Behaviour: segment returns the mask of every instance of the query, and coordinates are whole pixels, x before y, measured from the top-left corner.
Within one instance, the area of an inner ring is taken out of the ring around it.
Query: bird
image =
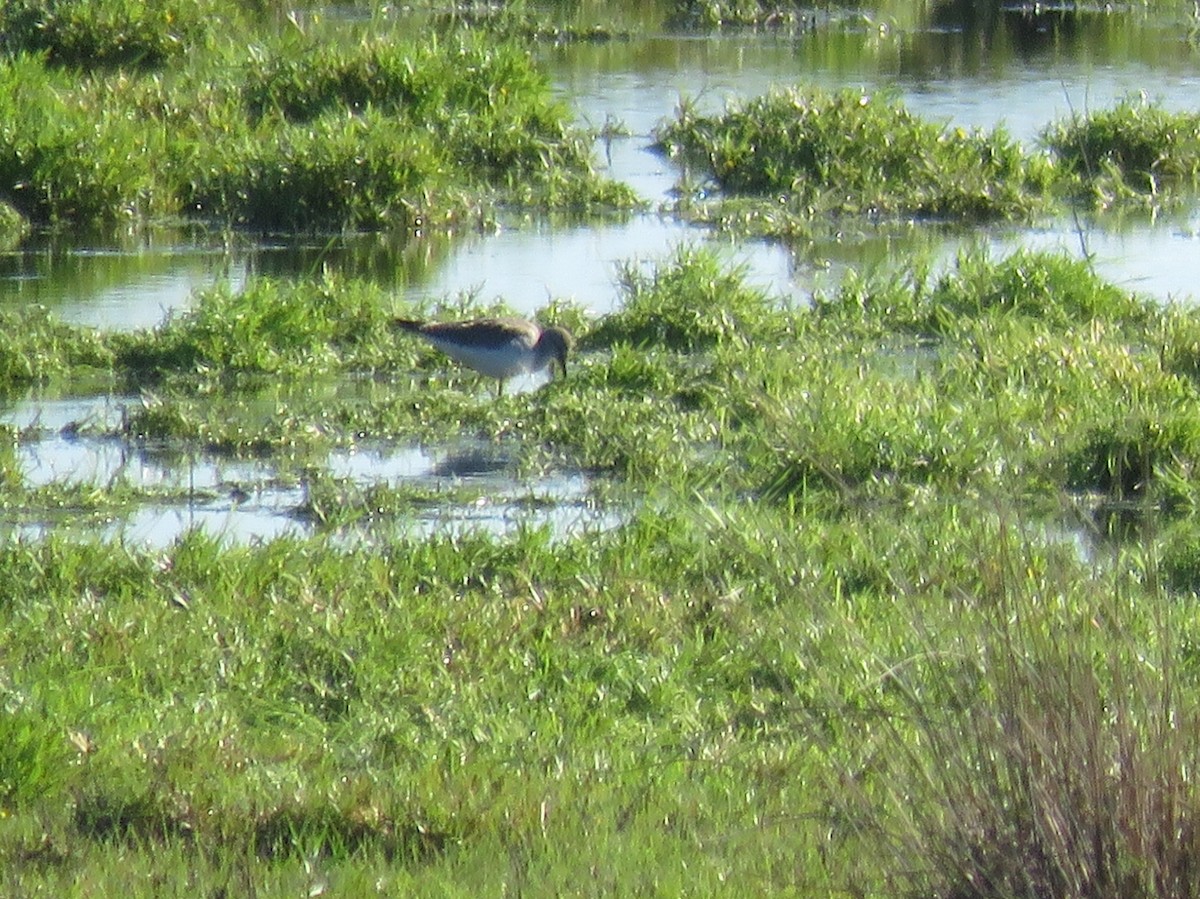
[[[502,395],[504,381],[517,375],[539,372],[557,363],[565,377],[568,352],[574,347],[574,339],[566,329],[559,327],[542,328],[526,319],[507,317],[438,322],[399,318],[393,320],[394,327],[420,336],[450,357],[483,375],[498,379],[497,396]]]

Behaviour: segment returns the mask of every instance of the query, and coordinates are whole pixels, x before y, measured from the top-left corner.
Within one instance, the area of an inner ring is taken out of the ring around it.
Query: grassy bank
[[[490,388],[386,328],[396,309],[369,284],[255,281],[243,295],[212,289],[188,312],[151,331],[109,336],[29,316],[6,327],[7,384],[140,383],[154,399],[101,439],[302,459],[316,469],[331,445],[474,433],[526,455],[601,472],[623,485],[624,525],[568,539],[532,529],[507,537],[398,538],[360,548],[320,537],[230,549],[197,533],[160,552],[61,538],[8,542],[0,552],[5,732],[0,744],[0,880],[8,892],[291,895],[298,891],[586,894],[638,891],[701,894],[1184,895],[1196,809],[1189,730],[1197,719],[1195,505],[1198,317],[1146,303],[1059,256],[968,254],[949,272],[850,282],[809,309],[788,309],[708,253],[686,249],[657,268],[624,271],[620,309],[592,323],[567,306],[547,310],[581,334],[570,378],[493,403]],[[350,395],[322,386],[367,374],[384,389]],[[5,479],[3,504],[37,504],[39,493]],[[371,496],[372,508],[403,518],[406,499]],[[326,498],[342,523],[355,513],[333,485]]]

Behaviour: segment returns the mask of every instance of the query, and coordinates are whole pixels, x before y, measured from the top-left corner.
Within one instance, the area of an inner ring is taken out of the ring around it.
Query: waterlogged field
[[[1059,252],[966,250],[948,267],[918,258],[799,299],[767,290],[721,253],[687,244],[653,265],[630,263],[615,273],[611,312],[548,297],[537,317],[577,335],[567,377],[495,388],[390,326],[395,315],[467,316],[504,310],[476,295],[451,295],[413,309],[369,276],[328,270],[215,284],[152,327],[92,329],[35,306],[0,309],[0,392],[39,397],[36,415],[7,412],[0,426],[0,510],[10,529],[0,555],[0,893],[75,896],[515,895],[1194,896],[1199,892],[1200,618],[1200,311],[1136,293]],[[619,39],[620,29],[525,9],[422,19],[437,39],[399,40],[403,20],[363,8],[372,35],[335,42],[306,14],[196,2],[170,5],[3,3],[9,112],[0,155],[14,228],[91,227],[166,214],[261,228],[368,228],[454,235],[514,208],[618,214],[636,199],[601,176],[526,48],[533,42]],[[937,219],[960,227],[1074,211],[1170,210],[1195,201],[1200,115],[1134,100],[1047,128],[1041,149],[927,122],[894,99],[845,90],[776,90],[712,116],[684,103],[657,138],[683,174],[673,213],[732,233],[794,240],[864,221]],[[168,529],[154,513],[209,503],[277,505],[284,527],[256,541],[225,540],[208,528]],[[670,10],[688,27],[834,27],[842,14],[694,4]],[[48,436],[94,460],[85,476],[61,477],[36,452]],[[888,4],[889,21],[911,27],[917,4]],[[249,48],[224,43],[234,24],[257,36]]]

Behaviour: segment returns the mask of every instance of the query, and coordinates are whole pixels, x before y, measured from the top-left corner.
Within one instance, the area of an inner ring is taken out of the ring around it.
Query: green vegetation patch
[[[626,268],[618,309],[596,321],[559,302],[542,314],[579,332],[567,378],[497,398],[492,385],[387,325],[399,313],[457,317],[497,311],[466,296],[437,309],[401,310],[374,286],[333,278],[307,284],[256,278],[241,292],[203,290],[193,309],[143,333],[98,336],[26,309],[6,323],[13,359],[44,354],[44,365],[10,373],[8,387],[104,372],[141,396],[112,432],[80,428],[71,439],[262,457],[306,497],[295,506],[315,536],[232,547],[194,531],[157,550],[72,536],[10,537],[0,548],[4,718],[0,743],[0,886],[15,895],[85,881],[97,891],[302,893],[320,890],[564,894],[596,881],[596,892],[718,892],[733,879],[746,894],[969,895],[982,882],[1007,895],[1145,895],[1192,870],[1177,836],[1200,819],[1193,769],[1200,683],[1196,471],[1200,458],[1199,315],[1142,301],[1057,254],[967,252],[943,273],[920,267],[891,279],[853,278],[802,309],[768,295],[714,252],[685,247],[653,268]],[[519,526],[501,536],[451,531],[420,539],[401,525],[439,501],[494,503],[499,489],[469,480],[438,493],[401,483],[363,485],[330,472],[331,447],[482,440],[520,471],[568,469],[603,475],[623,504],[618,527],[578,533]],[[170,498],[129,484],[34,489],[13,476],[27,432],[3,431],[0,507],[31,528],[68,516],[101,533],[140,502]],[[1133,523],[1119,540],[1104,522],[1118,515]],[[357,543],[346,535],[379,527],[387,538]]]
[[[304,370],[311,376],[328,372],[336,361],[334,342],[367,337],[357,330],[372,306],[379,306],[380,296],[361,284],[354,289],[340,290],[329,283],[289,284],[259,278],[240,292],[223,285],[199,293],[195,307],[172,318],[156,329],[111,337],[118,350],[117,364],[143,383],[180,372],[193,377],[208,372],[225,377],[241,374],[298,374]]]
[[[600,178],[592,171],[588,138],[572,129],[568,110],[552,98],[549,82],[515,43],[493,43],[478,35],[419,41],[391,33],[345,43],[326,36],[250,32],[254,42],[212,46],[155,71],[90,75],[48,66],[44,57],[15,52],[0,60],[0,194],[34,224],[99,225],[183,215],[264,230],[412,229],[447,226],[502,202],[571,209],[629,207],[636,202],[628,189]],[[231,33],[243,30],[214,12]]]
[[[78,378],[85,369],[112,370],[113,357],[104,337],[96,332],[67,325],[57,319],[43,306],[30,306],[20,310],[8,309],[0,311],[0,395],[10,394],[17,389],[35,383],[47,383],[72,375]]]
[[[827,216],[907,217],[965,223],[1027,218],[1081,198],[1101,208],[1119,204],[1160,205],[1187,195],[1200,171],[1200,115],[1170,112],[1142,98],[1122,101],[1113,109],[1047,126],[1040,137],[1046,152],[1027,151],[1002,130],[968,132],[921,119],[888,95],[791,87],[733,105],[722,115],[700,116],[688,101],[659,130],[659,147],[685,167],[681,213],[732,229],[783,236],[808,234]],[[705,199],[708,178],[720,189],[717,198]]]
[[[416,230],[433,211],[430,204],[448,202],[461,206],[459,198],[446,191],[450,164],[426,132],[418,131],[370,111],[361,116],[332,113],[304,126],[280,125],[273,144],[262,141],[214,146],[204,159],[202,171],[186,188],[186,206],[196,213],[214,218],[228,217],[236,223],[274,232],[327,230],[331,227],[377,230],[381,229]]]
[[[626,265],[618,277],[623,298],[619,310],[601,320],[588,337],[588,344],[600,346],[621,342],[642,350],[663,349],[684,353],[709,351],[715,348],[780,337],[789,325],[774,300],[745,283],[745,270],[727,268],[718,255],[686,247],[677,251],[673,259],[649,273],[633,265]]]
[[[1169,649],[1197,636],[1194,618],[1127,570],[1097,570],[1002,505],[918,494],[906,507],[788,509],[709,494],[704,501],[648,511],[611,536],[552,543],[545,534],[403,540],[378,550],[340,551],[326,542],[285,540],[234,550],[194,534],[159,553],[66,542],[7,543],[0,554],[6,627],[6,737],[0,756],[0,881],[10,890],[82,876],[105,888],[139,871],[131,896],[250,883],[274,896],[333,882],[412,891],[536,883],[535,896],[572,892],[599,859],[615,861],[603,888],[718,887],[734,874],[753,894],[825,895],[850,882],[882,892],[946,894],[982,875],[1010,884],[1088,875],[1101,860],[1080,851],[1101,835],[1125,872],[1121,887],[1186,865],[1147,835],[1194,819],[1198,801],[1187,777],[1195,749],[1166,722],[1195,714],[1196,668]],[[1170,826],[1153,817],[1105,814],[1131,784],[1176,803]],[[1051,832],[1032,826],[1050,813],[1065,816]],[[981,839],[977,819],[1004,839]]]
[[[41,52],[54,64],[82,68],[123,66],[153,68],[200,46],[218,17],[228,17],[237,7],[225,0],[168,0],[161,2],[114,0],[5,0],[0,6],[0,30],[6,50],[18,52],[23,51]]]
[[[887,96],[848,90],[834,92],[794,89],[777,91],[730,108],[723,116],[699,116],[687,105],[659,132],[660,143],[668,153],[703,168],[726,193],[769,197],[806,216],[832,213],[901,215],[973,220],[1023,217],[1042,205],[1052,172],[1043,158],[1027,156],[1003,131],[964,133],[924,121]]]
[[[491,384],[424,344],[389,328],[395,302],[371,284],[334,278],[302,283],[257,279],[241,292],[217,286],[199,293],[194,307],[151,330],[107,335],[61,325],[45,314],[9,312],[7,388],[64,381],[74,371],[99,369],[144,397],[123,419],[123,437],[181,441],[196,448],[252,454],[313,451],[362,439],[430,440],[449,433],[492,440],[513,439],[527,449],[526,464],[541,458],[618,475],[636,486],[682,477],[695,485],[715,482],[780,498],[821,490],[889,491],[900,481],[1023,490],[1032,482],[1123,497],[1157,491],[1171,503],[1191,503],[1190,474],[1200,457],[1195,431],[1197,316],[1154,306],[1097,278],[1084,264],[1054,254],[1020,253],[1001,259],[970,252],[937,278],[919,270],[891,279],[847,279],[833,294],[816,297],[811,309],[793,307],[746,283],[744,273],[710,252],[685,247],[654,269],[625,268],[619,309],[593,323],[563,305],[548,310],[547,322],[568,323],[580,336],[568,374],[533,392],[493,398]],[[457,318],[503,311],[463,298],[444,314]]]
[[[1042,138],[1053,151],[1062,168],[1082,182],[1098,204],[1104,206],[1132,198],[1151,197],[1175,185],[1194,186],[1200,173],[1200,114],[1192,112],[1171,112],[1143,97],[1126,98],[1111,109],[1093,112],[1047,127]]]
[[[980,323],[1023,320],[1062,330],[1103,322],[1135,333],[1163,313],[1142,298],[1103,280],[1084,262],[1065,255],[1019,250],[999,260],[974,249],[961,253],[950,270],[934,278],[921,268],[892,277],[872,278],[850,274],[835,292],[814,296],[814,310],[819,317],[859,331],[873,332],[880,337],[899,332],[919,337],[950,337],[978,327]]]

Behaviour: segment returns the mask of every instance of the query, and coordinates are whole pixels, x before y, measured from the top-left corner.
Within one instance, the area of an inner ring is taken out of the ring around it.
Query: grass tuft
[[[884,882],[889,892],[969,899],[998,896],[1175,897],[1193,894],[1200,801],[1190,774],[1198,758],[1189,734],[1199,720],[1190,675],[1175,655],[1174,641],[1163,618],[1165,597],[1150,597],[1151,612],[1137,607],[1148,599],[1135,587],[1136,600],[1112,584],[1063,581],[1010,544],[1007,529],[1000,530],[998,544],[981,551],[997,562],[993,596],[957,596],[952,614],[934,620],[917,612],[913,624],[920,650],[896,662],[880,659],[879,693],[899,700],[895,714],[880,719],[861,756],[862,768],[843,769],[837,783],[848,800],[839,811],[857,823],[867,844],[887,853]]]
[[[1100,205],[1109,205],[1122,198],[1153,197],[1172,184],[1194,185],[1200,173],[1200,113],[1171,112],[1139,96],[1124,99],[1111,109],[1098,111],[1049,126],[1041,135],[1067,173],[1080,179]]]
[[[649,274],[632,265],[626,265],[620,273],[619,282],[623,297],[620,310],[602,320],[588,336],[585,346],[604,346],[624,342],[637,349],[657,348],[681,353],[710,351],[718,348],[744,344],[751,340],[768,340],[779,337],[780,316],[774,314],[773,302],[760,291],[745,284],[745,270],[726,268],[715,253],[685,246],[678,249],[672,258]]]
[[[155,68],[201,45],[208,32],[219,20],[229,17],[236,7],[221,0],[170,0],[166,2],[107,0],[8,0],[0,6],[0,32],[9,51],[43,53],[55,65],[81,68],[114,67]]]
[[[1024,217],[1041,206],[1051,179],[1049,167],[1038,158],[1027,156],[1001,129],[990,133],[951,131],[914,116],[892,98],[846,90],[838,92],[793,89],[776,91],[734,107],[720,117],[699,116],[685,103],[676,118],[660,130],[659,143],[669,154],[705,170],[727,194],[766,196],[801,215],[848,214],[879,214],[975,221]]]
[[[736,230],[792,238],[810,235],[818,222],[827,217],[908,218],[965,223],[1026,219],[1085,194],[1094,205],[1106,207],[1119,203],[1158,204],[1189,195],[1200,164],[1200,116],[1170,112],[1142,98],[1123,101],[1112,109],[1046,126],[1040,137],[1046,151],[1027,151],[1000,127],[989,132],[955,129],[919,118],[889,95],[795,87],[732,105],[723,115],[703,116],[685,100],[674,118],[659,128],[658,147],[683,165],[680,213]],[[714,183],[719,195],[708,198]]]
[[[0,810],[28,805],[38,799],[61,788],[63,780],[63,767],[70,763],[64,737],[56,727],[51,727],[45,714],[28,707],[28,702],[16,707],[9,707],[0,719]],[[14,704],[10,696],[9,706]]]

